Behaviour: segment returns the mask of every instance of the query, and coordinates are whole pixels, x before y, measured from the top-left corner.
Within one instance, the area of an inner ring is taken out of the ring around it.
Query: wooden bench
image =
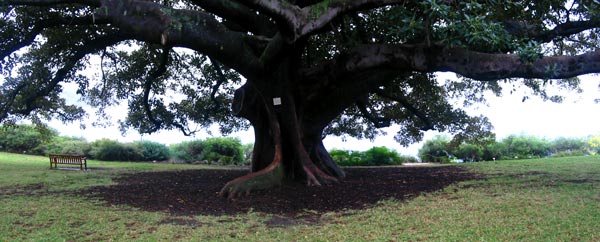
[[[54,164],[54,168],[57,168],[57,164],[79,165],[81,171],[82,170],[87,170],[87,158],[83,156],[77,155],[61,155],[51,154],[49,155],[50,163],[50,168],[52,169]]]

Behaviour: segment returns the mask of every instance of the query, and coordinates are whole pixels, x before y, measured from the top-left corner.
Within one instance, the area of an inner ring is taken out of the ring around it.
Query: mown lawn
[[[112,184],[112,179],[122,174],[173,169],[213,169],[213,166],[199,166],[141,163],[129,163],[89,161],[90,172],[50,170],[47,157],[41,157],[0,153],[0,241],[95,241],[102,240],[125,241],[133,240],[152,241],[331,241],[405,241],[409,240],[464,241],[600,241],[600,156],[490,162],[459,165],[481,174],[486,178],[456,184],[441,191],[424,195],[405,201],[386,200],[371,208],[357,211],[333,212],[321,215],[316,223],[279,224],[274,228],[270,222],[280,217],[256,212],[231,216],[177,216],[161,212],[149,212],[126,206],[106,206],[104,202],[81,196],[79,192],[91,186]]]

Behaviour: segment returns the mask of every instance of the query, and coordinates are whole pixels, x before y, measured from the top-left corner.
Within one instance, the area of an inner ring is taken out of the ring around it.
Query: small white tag
[[[281,105],[281,99],[280,97],[277,97],[273,98],[273,105],[277,106],[280,105]]]

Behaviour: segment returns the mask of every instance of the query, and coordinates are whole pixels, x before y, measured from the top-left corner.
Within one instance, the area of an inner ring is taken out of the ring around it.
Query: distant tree
[[[468,143],[464,143],[460,145],[455,150],[454,152],[453,152],[455,156],[464,160],[473,162],[474,161],[479,161],[482,159],[483,153],[483,149],[481,146],[473,144]]]
[[[586,146],[586,142],[584,138],[570,138],[560,137],[555,139],[550,142],[549,151],[554,155],[561,154],[576,154],[583,155],[585,151]]]
[[[530,91],[524,98],[537,94],[546,100],[560,101],[561,97],[547,94],[546,86],[557,86],[563,90],[578,89],[578,75],[600,72],[600,7],[597,1],[466,1],[444,0],[413,1],[403,0],[175,0],[169,1],[135,0],[3,0],[0,4],[0,71],[4,76],[0,89],[0,122],[13,121],[23,118],[73,120],[84,118],[84,110],[61,97],[64,83],[73,83],[84,101],[100,110],[113,104],[128,103],[129,111],[122,125],[148,134],[163,129],[177,129],[189,134],[218,122],[225,133],[249,126],[240,117],[249,121],[256,132],[251,173],[227,183],[220,194],[232,197],[256,189],[267,188],[291,178],[313,185],[336,182],[345,175],[333,161],[322,143],[323,137],[331,134],[370,138],[382,133],[377,129],[395,124],[401,127],[395,139],[404,145],[420,141],[424,130],[446,131],[463,138],[476,138],[491,131],[491,126],[485,117],[471,117],[463,110],[452,106],[455,97],[467,104],[484,101],[484,93],[501,94],[504,87]],[[437,81],[434,72],[452,72],[458,74],[457,80]],[[82,71],[94,64],[96,75],[82,75]]]
[[[101,139],[95,141],[91,143],[91,149],[90,153],[94,159],[109,161],[143,161],[143,156],[142,151],[139,147],[132,144],[133,143],[125,144],[121,143],[117,141],[108,139]]]
[[[420,159],[424,162],[448,162],[452,155],[449,151],[450,138],[446,136],[439,135],[430,140],[427,140],[422,147],[418,152]]]
[[[590,148],[589,149],[591,154],[595,155],[599,153],[600,151],[600,135],[595,135],[588,140],[588,144]]]
[[[0,150],[5,151],[18,153],[43,154],[45,153],[46,145],[48,142],[58,135],[58,131],[47,127],[41,126],[21,124],[16,125],[14,124],[8,124],[0,126]]]
[[[139,141],[132,144],[139,149],[141,153],[141,161],[162,161],[170,159],[170,153],[169,148],[165,145],[157,142],[149,141]]]

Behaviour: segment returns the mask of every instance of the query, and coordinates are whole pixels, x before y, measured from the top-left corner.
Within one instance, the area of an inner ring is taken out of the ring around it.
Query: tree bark
[[[290,80],[280,81],[263,86],[250,81],[236,91],[232,107],[234,115],[248,119],[254,128],[255,138],[255,143],[253,152],[251,173],[228,182],[222,190],[220,195],[232,198],[248,193],[253,190],[264,189],[279,185],[283,182],[291,182],[304,181],[309,186],[333,183],[344,177],[344,173],[334,162],[323,145],[321,138],[324,125],[318,125],[303,120],[304,116],[299,104],[303,102],[303,98],[290,92],[293,88],[281,88],[273,86],[277,83],[290,83]],[[275,102],[274,98],[280,98]]]

